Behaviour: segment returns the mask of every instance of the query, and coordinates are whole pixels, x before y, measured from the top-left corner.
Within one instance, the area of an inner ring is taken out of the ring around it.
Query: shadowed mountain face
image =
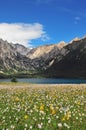
[[[73,40],[68,44],[63,43],[65,42],[58,43],[60,44],[55,44],[43,46],[41,46],[37,48],[30,49],[23,46],[19,44],[15,44],[9,43],[6,41],[2,41],[4,40],[0,39],[0,73],[8,71],[13,71],[18,73],[23,71],[27,71],[27,72],[31,71],[35,71],[39,74],[42,74],[47,77],[54,77],[69,78],[82,77],[86,77],[86,38],[81,39],[77,38]]]
[[[72,43],[67,45],[64,47],[62,49],[60,53],[61,53],[60,58],[59,59],[59,55],[58,54],[53,64],[50,68],[48,68],[46,72],[49,76],[54,77],[63,77],[67,78],[65,77],[70,78],[68,77],[72,78],[77,77],[77,78],[80,77],[86,77],[86,38],[83,38],[83,39],[75,41],[72,41]]]

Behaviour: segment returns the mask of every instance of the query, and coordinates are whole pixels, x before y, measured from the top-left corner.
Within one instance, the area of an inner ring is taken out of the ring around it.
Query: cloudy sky
[[[41,45],[55,43],[57,43],[64,40],[65,42],[69,42],[70,41],[74,38],[76,37],[80,37],[80,38],[86,35],[86,1],[84,0],[0,0],[0,38],[1,38],[8,41],[9,42],[15,43],[19,43],[29,47],[29,46],[33,46],[35,47]]]

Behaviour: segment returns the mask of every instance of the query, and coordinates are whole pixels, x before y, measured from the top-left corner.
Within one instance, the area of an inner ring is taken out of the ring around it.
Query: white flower
[[[38,124],[38,128],[41,129],[42,128],[42,124]]]
[[[62,124],[60,123],[58,123],[58,127],[62,127]]]
[[[82,116],[85,116],[84,112],[83,114],[82,112]]]
[[[5,119],[4,115],[2,118]]]
[[[32,129],[32,126],[30,126],[30,129]]]
[[[18,121],[18,118],[16,116],[16,121]]]
[[[48,120],[48,123],[52,122],[50,121],[52,120]]]
[[[11,128],[14,129],[16,127],[13,125],[11,125]]]
[[[40,114],[45,114],[44,111],[40,111]]]
[[[64,123],[64,126],[68,128],[69,130],[70,126],[68,124]]]
[[[56,116],[57,119],[60,117]]]
[[[27,123],[26,125],[25,123],[25,127],[28,127]]]
[[[75,118],[78,119],[78,117]]]

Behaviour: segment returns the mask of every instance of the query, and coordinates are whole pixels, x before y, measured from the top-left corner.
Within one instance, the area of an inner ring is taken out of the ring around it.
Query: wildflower
[[[16,127],[13,125],[11,125],[11,128],[14,129]]]
[[[62,126],[62,124],[60,123],[58,123],[58,127],[61,128]]]
[[[66,115],[63,116],[62,121],[69,120],[71,116],[71,112],[69,110],[66,114]]]
[[[44,111],[44,105],[41,105],[40,107],[40,111]]]
[[[50,107],[51,112],[54,108],[51,104]]]
[[[56,114],[56,110],[54,108],[51,112],[52,115]]]
[[[30,129],[32,129],[32,126],[30,126]]]
[[[47,121],[49,122],[47,123],[51,123],[51,119]]]
[[[62,119],[62,121],[65,121],[65,115]]]
[[[41,109],[40,114],[44,114],[43,115],[45,114],[44,111],[42,111]]]
[[[42,124],[38,124],[38,128],[41,129],[42,128]]]
[[[25,123],[25,127],[28,127],[27,123],[26,125]]]
[[[16,96],[15,101],[18,102],[19,100],[18,96],[17,98]]]
[[[80,101],[79,101],[75,104],[80,105]]]
[[[16,116],[16,121],[18,121],[18,118]]]
[[[67,120],[69,120],[71,116],[71,111],[68,111],[66,117]]]
[[[60,116],[56,116],[57,120],[59,117]]]
[[[70,127],[68,124],[64,123],[64,126],[69,129]]]
[[[24,119],[28,119],[28,115],[26,115],[25,114]]]
[[[75,118],[78,120],[78,117]]]

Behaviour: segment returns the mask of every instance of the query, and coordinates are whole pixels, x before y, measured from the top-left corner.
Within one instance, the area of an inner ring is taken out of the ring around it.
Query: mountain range
[[[63,41],[59,43],[50,45],[40,46],[36,48],[31,49],[19,44],[15,44],[9,43],[8,42],[1,39],[0,40],[0,77],[3,77],[3,75],[7,75],[7,76],[11,75],[26,76],[26,75],[31,76],[38,76],[38,75],[46,77],[71,78],[86,78],[86,37],[85,37],[81,39],[77,38],[73,39],[71,42],[67,43],[66,43]]]

